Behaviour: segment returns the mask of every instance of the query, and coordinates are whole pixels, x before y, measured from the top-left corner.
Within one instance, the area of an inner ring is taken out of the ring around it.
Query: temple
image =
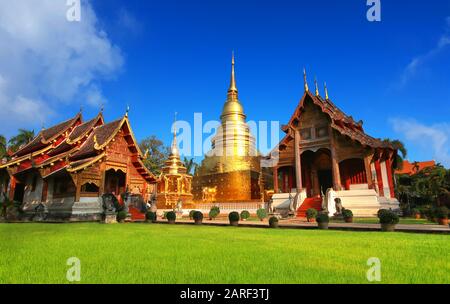
[[[287,124],[282,127],[285,136],[271,153],[270,158],[273,166],[274,186],[273,207],[286,215],[304,217],[307,208],[327,209],[332,215],[335,211],[334,198],[340,198],[344,208],[351,209],[356,216],[375,216],[379,209],[398,209],[398,202],[395,198],[392,164],[397,152],[391,145],[368,135],[364,132],[362,121],[356,121],[338,108],[328,96],[328,91],[325,83],[325,98],[320,96],[317,82],[315,82],[315,94],[309,90],[305,71],[304,94]]]
[[[41,130],[37,136],[13,155],[10,161],[0,166],[0,190],[8,193],[9,199],[22,203],[24,214],[34,215],[37,206],[44,206],[48,219],[77,221],[82,220],[99,220],[103,211],[101,198],[103,194],[110,193],[118,196],[126,191],[142,195],[146,200],[155,191],[156,178],[147,170],[142,161],[144,156],[140,150],[130,126],[128,112],[125,116],[110,123],[105,123],[101,111],[94,119],[84,122],[81,113],[66,121],[50,128]]]
[[[251,134],[250,129],[246,122],[246,116],[244,112],[242,104],[239,100],[235,74],[235,60],[233,54],[232,61],[230,84],[227,95],[227,99],[223,107],[222,113],[220,118],[221,122],[216,134],[212,140],[212,149],[207,154],[199,167],[193,180],[193,190],[194,200],[197,204],[210,202],[219,203],[227,203],[234,202],[241,203],[254,201],[261,202],[262,187],[260,178],[261,172],[260,161],[260,157],[257,152],[254,136]]]
[[[162,171],[158,179],[157,204],[157,209],[175,209],[181,205],[184,208],[192,208],[192,198],[193,196],[191,191],[192,185],[192,176],[188,174],[187,169],[184,164],[180,159],[180,155],[177,143],[176,134],[176,128],[174,124],[173,139],[171,147],[171,152],[162,169]]]

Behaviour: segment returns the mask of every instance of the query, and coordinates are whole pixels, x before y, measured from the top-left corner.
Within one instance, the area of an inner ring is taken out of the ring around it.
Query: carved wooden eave
[[[92,158],[85,162],[83,162],[79,165],[73,165],[77,163],[75,162],[71,164],[67,167],[67,171],[70,173],[75,173],[85,169],[89,167],[102,160],[106,155],[106,153],[104,152],[95,157]]]

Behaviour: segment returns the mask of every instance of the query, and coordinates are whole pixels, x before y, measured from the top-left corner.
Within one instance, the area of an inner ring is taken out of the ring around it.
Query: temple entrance
[[[105,176],[105,193],[111,193],[115,195],[120,195],[120,194],[125,192],[126,190],[126,173],[119,170],[109,169],[111,170],[106,171]]]
[[[302,178],[303,186],[306,190],[308,197],[318,197],[326,194],[326,193],[329,188],[333,188],[332,168],[331,159],[331,151],[328,149],[322,148],[314,152],[309,150],[302,153],[301,157],[302,165]]]
[[[318,173],[318,177],[319,185],[321,190],[321,194],[326,194],[326,192],[329,188],[333,188],[332,174],[332,170],[319,170]]]
[[[17,183],[14,190],[14,195],[13,200],[19,202],[23,202],[25,191],[25,185],[26,184],[17,182]]]

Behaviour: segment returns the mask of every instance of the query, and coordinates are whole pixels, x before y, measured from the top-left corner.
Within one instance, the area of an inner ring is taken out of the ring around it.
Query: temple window
[[[304,128],[306,129],[301,129],[300,131],[301,139],[304,140],[308,140],[312,138],[311,129],[312,128]]]
[[[326,126],[320,126],[322,127],[317,127],[316,130],[316,137],[319,138],[327,137],[328,135],[328,127]]]
[[[81,192],[84,193],[98,193],[99,191],[99,187],[93,183],[86,183],[81,186]]]
[[[70,176],[63,176],[54,179],[54,190],[53,192],[54,196],[69,196],[74,194],[75,192],[75,186]]]

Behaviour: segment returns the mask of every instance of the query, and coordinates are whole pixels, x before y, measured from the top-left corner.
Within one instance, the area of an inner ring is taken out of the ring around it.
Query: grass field
[[[94,223],[80,224],[0,224],[0,283],[66,283],[67,259],[75,256],[81,260],[81,283],[366,283],[367,260],[372,256],[381,259],[382,283],[450,283],[450,235],[440,235],[393,233],[274,229],[151,224],[128,224],[106,225]]]

